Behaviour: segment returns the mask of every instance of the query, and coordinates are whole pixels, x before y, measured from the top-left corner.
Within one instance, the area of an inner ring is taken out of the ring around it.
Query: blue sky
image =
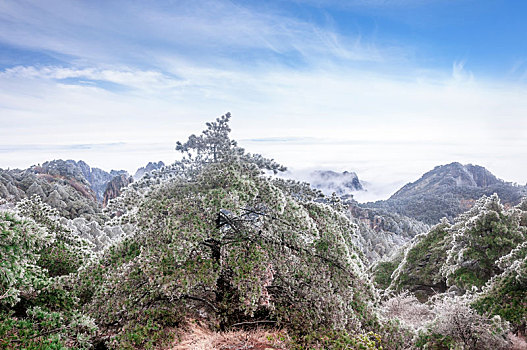
[[[527,183],[527,20],[527,3],[523,1],[450,0],[246,1],[3,1],[0,5],[0,167],[24,167],[53,158],[83,159],[97,167],[135,169],[148,161],[176,159],[173,149],[175,142],[201,130],[205,122],[231,110],[233,136],[252,151],[276,158],[298,172],[316,168],[355,171],[372,184],[371,198],[381,198],[436,165],[454,161],[484,165],[505,180]]]

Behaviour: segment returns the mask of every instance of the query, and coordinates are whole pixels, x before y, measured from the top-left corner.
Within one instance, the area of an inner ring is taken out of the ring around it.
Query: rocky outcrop
[[[115,176],[108,184],[104,192],[103,203],[104,208],[111,199],[118,197],[121,193],[121,189],[127,186],[133,182],[133,177],[122,174],[121,175]]]
[[[150,162],[144,167],[139,168],[133,176],[133,179],[137,181],[138,180],[142,178],[145,174],[150,172],[154,170],[157,170],[165,166],[164,162],[160,161],[158,162]]]
[[[95,194],[80,172],[79,172],[61,162],[53,165],[37,166],[22,170],[17,169],[5,170],[0,169],[0,196],[10,202],[13,203],[36,194],[41,198],[43,202],[57,209],[61,215],[68,218],[83,217],[90,219],[96,216],[100,213],[100,205],[97,203]]]
[[[0,197],[10,202],[16,202],[24,198],[37,194],[44,202],[57,209],[62,216],[69,218],[81,217],[92,218],[100,213],[105,191],[109,182],[117,176],[129,177],[128,173],[122,170],[118,171],[113,170],[109,173],[97,168],[91,168],[85,161],[63,160],[53,160],[22,170],[17,169],[7,170],[0,169]]]
[[[321,190],[324,194],[329,195],[335,193],[339,196],[351,195],[352,192],[365,190],[364,189],[356,173],[345,171],[341,173],[333,171],[319,171],[310,172],[308,182],[315,188]]]
[[[82,174],[85,180],[89,183],[90,187],[94,192],[96,196],[97,201],[102,202],[104,197],[104,193],[109,182],[115,177],[120,175],[124,175],[128,176],[127,172],[123,170],[111,170],[109,173],[101,169],[97,168],[91,168],[88,164],[81,160],[77,162],[70,160],[64,161],[74,167],[78,168]]]

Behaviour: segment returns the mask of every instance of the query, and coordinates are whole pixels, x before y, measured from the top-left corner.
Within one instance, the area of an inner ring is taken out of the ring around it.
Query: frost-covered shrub
[[[28,296],[34,294],[36,290],[43,286],[46,282],[46,274],[42,267],[37,264],[40,258],[40,252],[53,243],[54,237],[45,230],[30,219],[22,218],[14,212],[8,211],[0,211],[0,307],[11,306],[15,305],[20,299],[20,294]]]
[[[514,331],[518,331],[525,336],[527,325],[527,241],[521,244],[499,260],[498,265],[504,269],[503,273],[495,277],[488,282],[481,293],[476,298],[473,304],[474,307],[481,312],[487,312],[493,315],[498,315],[511,323]]]
[[[11,312],[0,312],[0,347],[4,349],[66,349],[70,348],[79,349],[91,349],[93,344],[93,340],[97,330],[97,327],[92,319],[84,315],[77,312],[72,312],[50,311],[37,306],[30,308],[26,311],[27,315],[25,318],[13,317]]]
[[[457,218],[451,230],[452,234],[451,248],[448,252],[447,260],[442,269],[448,285],[455,285],[460,288],[466,290],[473,286],[482,287],[491,277],[495,276],[503,271],[497,263],[499,259],[508,253],[519,244],[526,240],[527,236],[525,228],[519,225],[521,211],[517,209],[505,210],[496,194],[490,197],[484,197],[477,202],[472,209]]]
[[[412,294],[408,292],[403,292],[384,301],[381,305],[381,312],[384,317],[390,319],[397,319],[402,322],[406,326],[408,326],[416,330],[422,327],[434,318],[434,314],[429,305],[422,303]]]
[[[507,338],[508,328],[508,323],[501,320],[499,316],[491,318],[478,314],[477,311],[470,307],[470,299],[464,298],[446,296],[434,303],[434,309],[435,319],[428,327],[427,331],[421,333],[417,346],[422,346],[426,345],[432,348],[441,347],[467,349],[482,350],[486,349],[490,350],[507,349],[510,345]]]

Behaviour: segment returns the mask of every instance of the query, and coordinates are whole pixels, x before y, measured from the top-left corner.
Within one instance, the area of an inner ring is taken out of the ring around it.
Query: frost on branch
[[[502,205],[497,195],[489,197],[483,197],[475,204],[473,208],[456,219],[455,223],[451,229],[452,235],[451,249],[447,252],[447,260],[442,270],[443,275],[447,278],[447,285],[455,285],[460,288],[466,290],[474,286],[480,288],[492,277],[503,271],[497,263],[499,259],[508,253],[527,238],[525,227],[519,226],[521,210],[514,208],[506,211]]]
[[[222,328],[241,322],[270,321],[304,331],[328,327],[334,329],[359,330],[363,322],[372,317],[369,304],[375,297],[375,292],[365,272],[362,254],[353,243],[354,226],[344,213],[325,203],[319,203],[308,197],[308,192],[296,193],[297,186],[288,186],[281,180],[273,180],[263,176],[258,166],[239,160],[229,160],[208,164],[191,179],[177,178],[167,181],[147,193],[134,212],[126,214],[136,224],[137,232],[107,252],[101,263],[106,271],[103,281],[95,291],[88,307],[91,314],[107,326],[118,323],[124,326],[136,322],[140,315],[159,308],[170,308],[177,320],[186,314],[205,314]]]

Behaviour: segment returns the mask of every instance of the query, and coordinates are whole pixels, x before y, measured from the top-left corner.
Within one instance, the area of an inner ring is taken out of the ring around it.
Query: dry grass
[[[285,331],[275,331],[266,329],[262,329],[250,331],[240,331],[218,332],[212,331],[205,326],[194,321],[191,321],[183,333],[179,335],[179,340],[166,349],[175,350],[287,350],[286,343],[288,338]]]
[[[510,334],[509,335],[509,339],[511,342],[512,343],[511,350],[527,350],[527,343],[525,337],[519,334],[518,335]]]

